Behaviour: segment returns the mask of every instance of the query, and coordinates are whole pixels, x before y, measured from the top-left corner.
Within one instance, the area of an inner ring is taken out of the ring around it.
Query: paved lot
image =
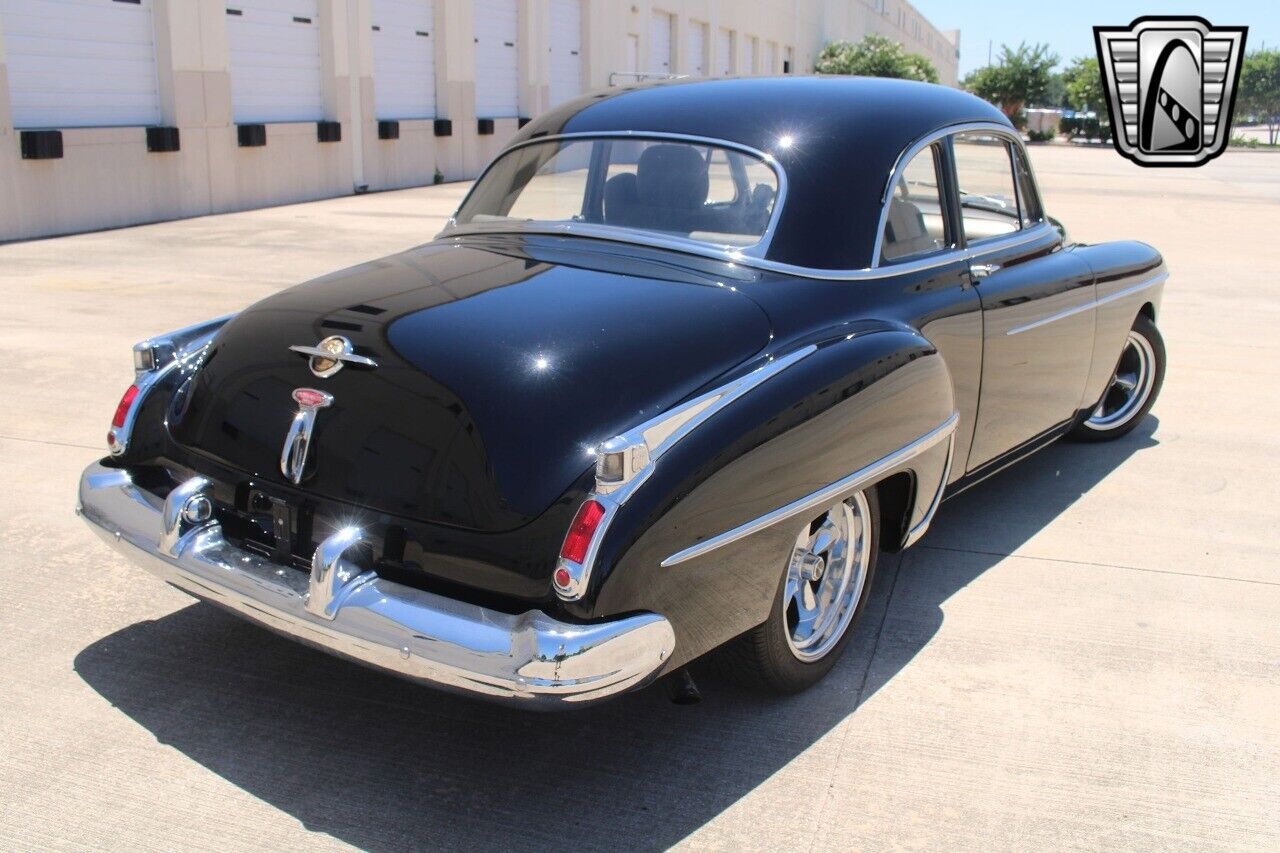
[[[1139,170],[1108,150],[1038,147],[1033,153],[1050,209],[1083,241],[1133,236],[1161,247],[1172,271],[1161,321],[1172,363],[1156,413],[1123,442],[1104,446],[1060,445],[944,505],[933,531],[903,558],[882,561],[872,604],[851,652],[821,687],[791,700],[760,699],[706,674],[701,706],[675,707],[653,690],[583,714],[534,717],[436,694],[303,649],[185,597],[118,561],[71,514],[78,472],[101,451],[108,418],[130,375],[128,346],[145,335],[231,310],[295,281],[418,243],[436,232],[464,189],[459,185],[331,201],[0,247],[0,688],[0,848],[201,848],[664,847],[733,849],[966,848],[1280,848],[1280,437],[1280,238],[1280,155],[1231,152],[1200,170]]]

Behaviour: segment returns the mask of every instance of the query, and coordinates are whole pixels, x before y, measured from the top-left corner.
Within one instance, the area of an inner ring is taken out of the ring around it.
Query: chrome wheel
[[[846,501],[837,502],[800,529],[788,567],[781,617],[790,650],[800,661],[811,662],[821,659],[837,645],[852,621],[864,590],[871,556],[870,514],[865,494],[859,493]]]
[[[1151,343],[1139,333],[1131,331],[1110,383],[1098,404],[1084,424],[1087,428],[1100,431],[1113,429],[1124,424],[1141,411],[1151,392],[1156,369],[1156,358]]]

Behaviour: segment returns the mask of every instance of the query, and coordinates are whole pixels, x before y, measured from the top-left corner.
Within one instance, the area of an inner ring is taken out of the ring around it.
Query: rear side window
[[[881,262],[890,262],[916,258],[941,250],[950,244],[947,234],[939,167],[941,161],[938,146],[931,145],[916,154],[897,176],[888,205],[881,242]]]
[[[963,226],[967,242],[972,244],[1000,237],[1020,230],[1024,221],[1019,209],[1011,152],[1011,144],[1000,136],[982,133],[961,133],[954,136],[954,155]]]

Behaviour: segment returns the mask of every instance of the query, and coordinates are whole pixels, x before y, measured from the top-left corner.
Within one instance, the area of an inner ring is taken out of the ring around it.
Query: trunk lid
[[[222,329],[169,421],[174,441],[261,480],[285,484],[280,454],[298,406],[292,392],[308,387],[332,395],[332,403],[317,411],[300,488],[321,496],[396,515],[478,531],[513,530],[542,514],[593,466],[593,446],[661,412],[757,353],[770,339],[769,319],[754,301],[716,281],[715,270],[687,270],[601,251],[533,250],[522,240],[436,243],[312,281],[270,297],[242,312]],[[312,346],[334,334],[350,340],[355,354],[376,360],[376,368],[349,363],[325,379],[313,374],[307,357],[289,350],[292,345]]]

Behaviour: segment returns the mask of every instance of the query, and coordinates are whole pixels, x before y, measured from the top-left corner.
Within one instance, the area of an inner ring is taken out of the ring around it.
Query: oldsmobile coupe
[[[704,655],[774,691],[799,691],[825,676],[848,643],[870,590],[879,552],[907,548],[923,536],[941,501],[1059,438],[1114,439],[1134,428],[1157,399],[1166,361],[1156,322],[1166,270],[1158,252],[1138,242],[1076,245],[1046,213],[1021,138],[1002,114],[981,100],[943,86],[860,78],[780,78],[661,83],[594,94],[558,107],[527,125],[481,175],[441,235],[422,246],[288,289],[230,316],[154,338],[133,348],[135,376],[110,422],[107,455],[82,474],[78,511],[106,541],[174,586],[305,643],[417,681],[531,708],[576,707],[642,686]]]

